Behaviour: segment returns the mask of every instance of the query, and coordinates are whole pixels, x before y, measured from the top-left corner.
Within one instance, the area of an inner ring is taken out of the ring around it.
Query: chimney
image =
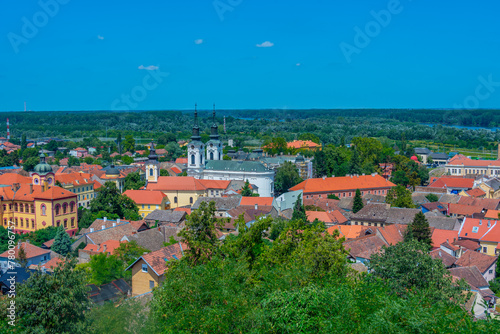
[[[322,179],[325,180],[326,178],[326,176],[323,176]]]
[[[116,222],[113,222],[112,225],[114,228],[116,226]]]
[[[104,243],[102,252],[105,253],[106,252],[106,248],[107,248],[105,244]]]
[[[34,193],[33,192],[33,184],[30,184],[30,194]]]
[[[105,223],[107,221],[107,217],[104,217],[103,220]]]
[[[491,224],[489,220],[487,224],[488,228],[491,227]]]
[[[90,228],[90,232],[94,232],[94,228]]]
[[[117,218],[116,221],[117,224],[120,224],[120,218]]]
[[[329,203],[327,201],[326,203],[326,207],[328,207]]]
[[[441,250],[439,250],[439,255],[441,258],[442,255]]]
[[[258,210],[258,204],[255,204],[255,210]]]
[[[105,229],[105,225],[103,225],[101,227],[103,231]]]
[[[479,221],[479,225],[482,225],[482,220],[480,219]]]

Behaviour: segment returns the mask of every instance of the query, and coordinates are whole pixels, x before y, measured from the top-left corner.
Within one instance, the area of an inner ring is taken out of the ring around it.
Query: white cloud
[[[146,66],[140,65],[138,68],[138,69],[143,70],[158,70],[159,68],[158,66],[150,65],[151,66]]]
[[[100,35],[98,35],[97,38],[101,40],[104,40],[104,37]]]
[[[301,66],[301,63],[297,63],[296,66]]]
[[[266,41],[264,42],[255,46],[259,47],[263,47],[265,48],[274,46],[274,43],[273,43],[269,41]]]
[[[194,43],[198,45],[203,43],[204,42],[203,39],[197,39],[193,41],[195,42]]]

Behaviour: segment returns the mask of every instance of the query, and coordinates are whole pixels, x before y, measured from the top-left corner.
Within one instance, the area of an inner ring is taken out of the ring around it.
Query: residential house
[[[496,177],[494,177],[486,181],[479,184],[479,188],[485,192],[485,198],[496,199],[500,198],[500,180]]]
[[[111,227],[98,230],[85,234],[85,241],[87,245],[89,244],[100,245],[110,240],[114,240],[119,241],[125,236],[140,232],[149,228],[144,221],[132,221]]]
[[[241,196],[233,196],[229,197],[199,197],[195,203],[191,208],[193,210],[198,210],[201,203],[205,202],[207,203],[214,202],[216,209],[215,215],[218,217],[226,217],[226,213],[230,210],[235,208],[239,206],[242,198]]]
[[[345,241],[343,244],[344,248],[349,252],[348,258],[356,262],[360,262],[365,264],[368,263],[373,255],[380,252],[383,246],[387,246],[383,239],[377,234],[371,234],[373,235],[368,235],[351,240]]]
[[[446,242],[451,243],[455,242],[458,238],[458,231],[442,229],[433,228],[431,237],[432,239],[432,244],[433,250],[438,249],[439,249],[442,244]]]
[[[448,205],[438,202],[431,202],[427,203],[421,204],[421,208],[423,213],[430,212],[438,212],[444,215],[447,215],[448,213]]]
[[[165,210],[170,208],[170,203],[167,196],[163,192],[156,190],[127,190],[122,194],[133,200],[136,204],[138,208],[140,214],[143,218],[145,217],[155,210]]]
[[[422,160],[423,163],[426,164],[428,163],[428,158],[432,152],[427,148],[415,148],[414,150],[415,154],[419,156]]]
[[[176,235],[183,229],[179,226],[174,226],[165,225],[147,230],[123,237],[122,242],[126,241],[130,242],[134,241],[140,246],[150,251],[154,252],[164,247],[165,247],[164,243],[169,243],[172,238],[177,241],[181,241],[181,238]]]
[[[463,190],[459,193],[459,195],[468,197],[481,198],[485,198],[486,194],[486,192],[480,188],[474,188],[467,191]]]
[[[89,153],[88,152],[86,149],[79,147],[74,149],[73,149],[69,151],[69,155],[79,158],[84,156]]]
[[[191,206],[195,203],[198,198],[206,195],[206,191],[207,189],[201,181],[192,177],[181,177],[159,176],[157,182],[148,182],[147,186],[147,190],[155,190],[163,192],[168,197],[172,208]]]
[[[478,242],[481,248],[481,252],[492,256],[500,254],[499,250],[500,238],[500,221],[485,219],[466,218],[463,223],[459,232],[459,237],[462,239],[472,240]]]
[[[468,250],[467,249],[460,257],[456,262],[457,267],[470,267],[475,266],[487,282],[492,281],[495,277],[496,262],[498,257],[488,255]]]
[[[335,225],[326,229],[327,233],[332,234],[337,230],[339,234],[339,237],[343,237],[347,240],[356,239],[367,235],[371,235],[375,233],[375,228],[365,226],[355,225]]]
[[[33,274],[37,272],[37,270],[26,268],[18,267],[14,267],[16,268],[9,269],[9,271],[0,276],[0,291],[2,295],[11,295],[16,296],[16,290],[18,290],[20,285],[30,278]],[[14,279],[14,282],[11,280]],[[10,288],[13,287],[13,289]]]
[[[185,220],[187,215],[187,211],[163,210],[155,210],[150,213],[145,217],[145,222],[151,227],[157,223],[159,227],[160,226],[165,225],[169,225],[184,226],[183,224]]]
[[[442,177],[431,177],[429,180],[429,188],[439,188],[446,189],[448,194],[458,194],[463,191],[468,191],[474,187],[474,179],[472,178],[444,176]]]
[[[321,222],[324,222],[327,227],[340,224],[344,224],[349,221],[348,220],[339,210],[336,210],[331,212],[319,211],[306,211],[307,218],[309,222],[313,223],[316,219]]]
[[[9,262],[9,255],[13,255],[15,258],[16,266],[21,266],[18,262],[19,258],[19,252],[22,247],[26,255],[27,263],[27,267],[33,264],[37,265],[42,264],[46,262],[51,259],[51,251],[46,249],[41,248],[34,245],[28,241],[26,242],[20,242],[15,246],[13,250],[10,250],[11,253],[14,252],[14,254],[9,254],[9,250],[6,251],[0,254],[0,267],[3,272],[7,271]]]
[[[317,150],[321,150],[322,147],[321,144],[316,143],[309,140],[295,140],[287,143],[287,147],[292,150],[311,150],[315,151]]]
[[[446,268],[451,268],[455,266],[455,262],[458,261],[456,257],[451,255],[447,252],[442,250],[443,249],[438,248],[430,252],[430,256],[434,259],[440,259],[443,263]]]
[[[291,188],[290,191],[303,190],[304,199],[315,198],[326,198],[330,194],[336,195],[339,198],[354,197],[357,189],[360,189],[362,195],[366,194],[387,195],[388,190],[396,185],[375,173],[370,175],[360,175],[340,177],[320,178],[313,178],[306,180]]]
[[[388,204],[368,204],[359,211],[351,215],[351,225],[378,226],[384,226],[388,224],[409,224],[414,221],[415,215],[421,210],[417,209],[399,208],[392,207]]]
[[[88,244],[82,249],[78,249],[79,256],[80,261],[89,261],[92,256],[103,253],[109,255],[114,255],[116,249],[120,247],[123,242],[116,240],[108,240],[98,244]]]
[[[429,157],[433,162],[435,164],[442,165],[446,165],[449,159],[449,156],[445,153],[438,152],[434,152],[434,153],[429,154],[427,161],[429,161]]]
[[[188,246],[180,242],[173,245],[168,246],[142,256],[132,263],[126,270],[132,270],[132,295],[135,296],[150,292],[164,280],[164,274],[167,269],[168,262],[181,259]]]

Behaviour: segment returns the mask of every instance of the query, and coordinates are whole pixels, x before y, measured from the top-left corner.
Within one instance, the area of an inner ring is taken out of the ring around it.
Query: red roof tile
[[[474,180],[473,178],[451,177],[441,177],[439,178],[432,178],[430,181],[429,187],[440,188],[461,188],[472,189],[474,186]]]
[[[28,259],[45,254],[47,254],[51,252],[50,250],[44,249],[41,248],[27,242],[22,242],[21,244],[17,244],[14,249],[14,255],[16,259],[18,258],[18,254],[20,247],[24,248],[24,250]],[[9,252],[8,250],[1,254],[0,253],[0,257],[7,257],[9,256]]]
[[[458,231],[451,230],[437,229],[438,228],[434,229],[432,235],[432,239],[433,247],[435,248],[439,248],[441,244],[447,241],[451,243],[457,240],[458,238]]]
[[[460,166],[473,167],[481,167],[496,166],[500,166],[500,160],[475,160],[465,157],[464,155],[458,154],[448,161],[448,165]]]
[[[154,183],[149,182],[147,186],[148,190],[173,191],[202,191],[207,189],[199,180],[192,177],[184,176],[186,177],[174,176],[158,176],[158,182]]]
[[[182,172],[178,167],[174,166],[170,169],[175,173],[177,174],[181,174]]]
[[[498,257],[491,256],[470,250],[466,250],[462,255],[456,262],[456,265],[462,267],[467,267],[476,266],[483,275],[496,261]]]
[[[407,227],[407,225],[397,224],[391,224],[383,227],[379,227],[377,228],[379,232],[385,241],[390,245],[394,245],[398,243],[403,241],[405,232]]]
[[[355,225],[337,225],[330,227],[326,230],[328,234],[333,234],[334,231],[337,230],[339,231],[339,237],[343,237],[347,240],[358,238],[362,236],[365,236],[365,234],[369,229],[370,231],[371,229],[372,233],[375,233],[375,228],[365,227],[367,226]]]
[[[172,211],[181,211],[185,212],[189,215],[190,215],[192,210],[189,208],[176,208]]]
[[[485,218],[497,220],[498,219],[500,219],[500,210],[488,210],[485,216]]]
[[[177,158],[175,161],[175,163],[180,164],[186,164],[188,163],[188,159],[187,157],[183,157],[181,158]]]
[[[466,192],[469,196],[474,197],[480,197],[485,195],[486,194],[482,189],[478,188],[474,188],[474,189],[469,190]]]
[[[303,190],[304,194],[313,193],[318,193],[320,192],[325,193],[329,192],[350,191],[369,189],[384,188],[390,188],[396,186],[392,182],[388,181],[381,176],[377,174],[376,175],[352,176],[343,177],[319,178],[314,178],[306,180],[291,188],[290,191]]]
[[[292,142],[288,142],[287,145],[288,148],[297,149],[305,149],[316,148],[321,147],[321,145],[309,140],[295,140]]]
[[[482,207],[478,206],[474,206],[459,204],[455,204],[451,203],[450,205],[449,203],[449,209],[448,211],[451,216],[453,214],[458,215],[469,216],[469,217],[476,213],[481,213],[483,209]]]
[[[494,221],[494,223],[491,229],[488,230],[480,240],[483,241],[491,242],[495,242],[500,243],[500,221]]]
[[[162,248],[157,251],[146,254],[141,257],[155,272],[159,276],[163,275],[167,267],[166,265],[168,261],[181,259],[184,255],[184,251],[188,249],[187,245],[181,242]]]
[[[256,204],[259,206],[272,206],[274,199],[273,197],[242,197],[240,203],[241,206],[253,206]]]
[[[220,180],[210,180],[200,179],[199,181],[205,188],[210,189],[217,189],[226,190],[230,183],[230,181]]]
[[[494,224],[491,220],[481,219],[469,218],[465,218],[462,224],[462,226],[459,232],[459,238],[465,238],[469,239],[478,240],[484,236]]]
[[[137,204],[147,204],[160,205],[165,197],[167,197],[163,192],[155,190],[128,190],[122,193],[131,199]]]

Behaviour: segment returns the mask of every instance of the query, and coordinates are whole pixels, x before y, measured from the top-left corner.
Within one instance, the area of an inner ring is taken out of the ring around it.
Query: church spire
[[[213,124],[211,128],[211,132],[210,137],[211,139],[215,139],[217,140],[219,139],[218,128],[217,123],[216,125],[215,112],[215,104],[214,102],[213,109]]]
[[[195,104],[194,123],[191,140],[192,139],[194,141],[199,140],[201,139],[200,134],[199,124],[198,121],[197,104]]]
[[[154,142],[152,140],[151,145],[151,146],[148,158],[151,161],[158,161],[158,157],[156,153],[155,146]]]

